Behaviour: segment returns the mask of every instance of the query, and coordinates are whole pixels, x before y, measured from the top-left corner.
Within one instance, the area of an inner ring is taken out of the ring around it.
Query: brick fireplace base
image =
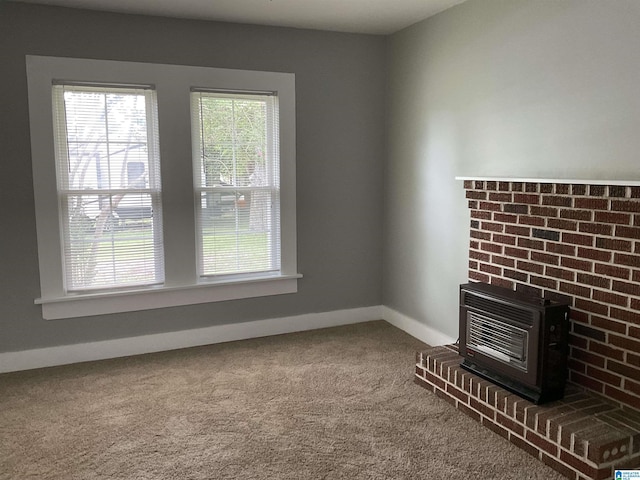
[[[567,477],[574,480],[592,480],[612,479],[614,469],[629,469],[640,468],[640,413],[627,407],[621,407],[572,384],[568,385],[564,399],[543,405],[536,405],[491,383],[459,367],[461,359],[455,346],[442,346],[431,348],[417,354],[415,382],[447,401],[460,410]]]

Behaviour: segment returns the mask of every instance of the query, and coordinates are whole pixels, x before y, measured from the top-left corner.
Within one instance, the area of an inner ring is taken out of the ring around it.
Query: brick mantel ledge
[[[640,180],[611,180],[593,179],[589,180],[583,179],[564,179],[542,178],[510,177],[472,176],[456,176],[454,180],[465,181],[487,181],[506,182],[529,183],[562,184],[602,185],[627,186],[640,186]]]
[[[571,480],[601,480],[613,478],[613,470],[640,468],[640,412],[627,407],[622,407],[572,384],[567,387],[565,397],[561,400],[541,405],[536,405],[491,383],[459,367],[461,359],[454,345],[431,348],[416,355],[415,382],[450,403],[455,407],[543,462]]]

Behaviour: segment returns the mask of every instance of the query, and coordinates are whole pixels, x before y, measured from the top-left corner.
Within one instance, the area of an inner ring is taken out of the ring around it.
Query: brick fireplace
[[[541,181],[509,181],[498,179],[463,179],[470,212],[469,279],[547,296],[561,294],[571,296],[569,375],[568,397],[547,407],[533,405],[461,370],[455,347],[419,353],[416,366],[416,381],[570,478],[611,478],[613,468],[640,468],[640,295],[640,188],[638,184]]]
[[[563,293],[572,297],[570,348],[570,380],[622,404],[640,409],[640,186],[571,184],[466,180],[464,186],[470,210],[469,279],[516,289]]]

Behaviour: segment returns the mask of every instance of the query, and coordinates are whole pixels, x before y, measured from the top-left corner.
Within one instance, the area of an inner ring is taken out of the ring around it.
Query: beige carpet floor
[[[133,357],[0,375],[0,480],[47,479],[82,480],[105,479],[436,479],[562,479],[557,473],[458,411],[445,402],[413,383],[414,356],[424,345],[381,320],[357,325]]]

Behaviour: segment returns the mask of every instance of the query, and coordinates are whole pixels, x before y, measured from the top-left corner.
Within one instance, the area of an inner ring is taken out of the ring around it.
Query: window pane
[[[147,127],[146,100],[144,95],[136,94],[110,93],[105,95],[106,99],[107,123],[109,139],[113,142],[122,142],[126,143],[135,142],[141,142],[146,143],[147,139]]]
[[[150,194],[129,194],[125,195],[70,195],[67,199],[67,213],[65,251],[65,259],[67,275],[67,289],[71,291],[75,290],[155,283],[157,270],[161,261],[156,250],[154,218],[152,214],[152,200]]]
[[[69,143],[88,141],[98,138],[106,138],[106,123],[103,116],[105,111],[105,102],[106,98],[104,94],[93,91],[65,91],[64,94],[67,136]]]
[[[213,94],[198,94],[199,126],[201,133],[201,145],[203,156],[201,166],[201,171],[205,187],[221,184],[229,184],[237,186],[246,186],[250,184],[249,178],[257,163],[265,163],[264,154],[267,148],[267,106],[273,102],[273,97],[260,96],[255,99],[247,100]]]
[[[267,192],[233,191],[231,197],[203,191],[201,200],[202,208],[201,218],[202,250],[202,269],[204,273],[226,274],[270,271],[275,269],[274,246],[273,241],[275,232],[270,228],[274,223],[270,217],[271,194]]]
[[[64,91],[64,104],[66,120],[68,165],[63,164],[62,181],[72,189],[95,188],[99,189],[122,188],[129,188],[129,179],[127,175],[130,162],[142,163],[148,171],[147,96],[143,93],[122,93],[114,94],[94,89],[87,91],[76,88]]]

